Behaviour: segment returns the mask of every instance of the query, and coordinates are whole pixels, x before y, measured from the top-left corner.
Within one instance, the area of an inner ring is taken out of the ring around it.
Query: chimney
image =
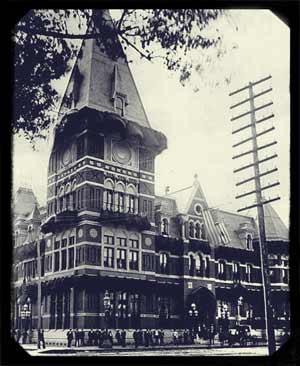
[[[170,186],[166,186],[165,191],[165,195],[169,195],[168,194],[170,190]]]

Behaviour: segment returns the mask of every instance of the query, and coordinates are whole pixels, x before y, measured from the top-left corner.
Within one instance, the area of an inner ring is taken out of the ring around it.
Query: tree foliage
[[[218,18],[224,12],[220,10],[190,9],[158,9],[134,10],[126,9],[121,11],[118,19],[111,19],[107,12],[103,10],[32,10],[17,23],[13,31],[15,77],[14,109],[13,132],[21,133],[33,143],[36,137],[45,137],[49,127],[56,117],[57,107],[60,97],[53,83],[67,74],[82,40],[93,38],[114,58],[125,56],[127,48],[131,48],[142,58],[152,61],[156,59],[161,59],[166,68],[178,72],[181,83],[190,78],[192,65],[185,57],[189,52],[198,49],[206,49],[217,45],[220,37],[214,38],[204,36],[205,30],[210,23]]]

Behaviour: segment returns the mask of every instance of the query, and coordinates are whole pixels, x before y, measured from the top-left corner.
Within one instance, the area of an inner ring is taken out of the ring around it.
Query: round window
[[[194,209],[194,210],[196,214],[196,215],[201,216],[202,214],[202,206],[199,204],[195,204]]]

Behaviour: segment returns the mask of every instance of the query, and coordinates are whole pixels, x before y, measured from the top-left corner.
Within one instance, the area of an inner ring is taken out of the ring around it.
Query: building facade
[[[246,322],[257,328],[264,328],[264,310],[257,226],[253,218],[210,208],[196,176],[191,186],[176,192],[168,192],[162,197],[155,195],[155,159],[167,146],[167,138],[161,133],[151,128],[128,65],[124,58],[113,59],[93,40],[85,40],[75,63],[60,111],[63,116],[55,131],[54,142],[49,160],[47,202],[46,212],[38,207],[33,191],[20,189],[17,194],[18,205],[14,209],[14,284],[12,299],[12,320],[15,327],[20,327],[21,310],[27,302],[30,307],[30,319],[25,319],[26,326],[38,327],[38,282],[41,281],[41,324],[44,329],[93,328],[161,328],[207,327],[225,315],[232,323]],[[270,255],[270,273],[272,280],[274,311],[277,327],[288,326],[289,313],[288,298],[288,231],[272,207],[266,206],[266,229]],[[37,262],[40,256],[41,272],[39,277]]]

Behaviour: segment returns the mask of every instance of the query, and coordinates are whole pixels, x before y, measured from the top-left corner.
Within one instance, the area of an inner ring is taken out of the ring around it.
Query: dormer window
[[[115,108],[116,114],[117,112],[120,116],[124,116],[125,114],[125,102],[124,97],[123,97],[119,95],[115,98]]]
[[[201,237],[201,228],[200,223],[196,223],[195,228],[195,237],[198,239],[202,238]]]
[[[189,224],[189,236],[190,238],[194,238],[194,223],[192,220]]]
[[[251,234],[247,234],[246,237],[246,246],[247,250],[251,250],[253,249],[252,240],[252,236]]]
[[[169,233],[169,224],[167,219],[165,217],[162,221],[162,235],[168,235]]]
[[[216,223],[216,226],[219,233],[220,241],[223,244],[228,244],[230,240],[229,237],[229,235],[225,226],[223,222],[219,222],[221,223]]]

